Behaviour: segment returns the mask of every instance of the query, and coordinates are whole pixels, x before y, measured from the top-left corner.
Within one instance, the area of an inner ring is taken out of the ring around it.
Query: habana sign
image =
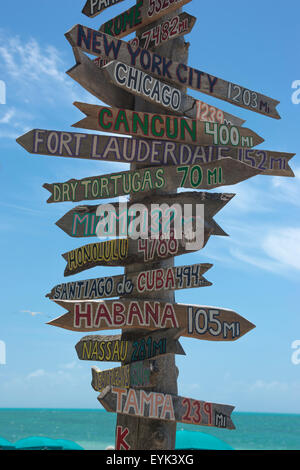
[[[221,428],[231,430],[235,428],[231,418],[231,414],[234,409],[234,406],[206,402],[179,396],[154,392],[147,392],[143,390],[128,389],[119,387],[106,387],[98,397],[99,401],[106,411],[144,418],[165,420],[189,424]]]
[[[132,7],[116,17],[110,20],[100,27],[100,30],[110,35],[115,36],[122,37],[139,30],[147,25],[156,21],[161,17],[170,13],[175,10],[180,8],[192,0],[165,0],[161,1],[153,0],[138,0],[136,4]]]
[[[259,170],[264,175],[293,177],[294,174],[288,163],[295,154],[258,149],[238,148],[212,145],[210,146],[183,144],[169,141],[118,137],[95,134],[52,130],[34,129],[19,137],[17,141],[26,151],[34,155],[41,155],[87,159],[91,160],[110,161],[124,163],[147,163],[151,165],[190,165],[214,162],[227,157],[237,160]]]
[[[82,8],[82,13],[89,17],[93,18],[109,7],[119,3],[123,1],[124,0],[87,0],[85,5],[83,9]]]
[[[67,74],[89,92],[107,104],[118,108],[122,102],[122,107],[130,110],[134,110],[134,95],[141,96],[145,99],[151,102],[159,103],[165,108],[174,111],[174,96],[177,96],[181,106],[180,113],[192,119],[198,119],[209,122],[216,122],[223,124],[241,126],[245,121],[222,110],[199,101],[177,89],[173,89],[174,95],[172,100],[168,94],[171,89],[169,85],[165,85],[158,80],[155,83],[151,77],[143,75],[145,87],[136,89],[135,85],[139,83],[135,77],[142,72],[132,68],[128,73],[127,81],[125,84],[121,68],[129,68],[124,64],[118,66],[119,74],[115,76],[115,70],[118,62],[104,59],[99,56],[93,61],[79,49],[74,46],[73,50],[76,61],[76,65],[69,70]],[[152,95],[148,91],[147,80],[151,80],[152,84]]]
[[[66,182],[60,183],[46,183],[42,186],[51,193],[48,203],[68,202],[75,202],[85,200],[93,200],[109,198],[126,195],[133,193],[144,193],[145,197],[150,192],[156,190],[172,191],[179,188],[200,189],[205,190],[238,183],[261,173],[263,171],[230,158],[225,158],[217,161],[200,165],[188,165],[168,167],[153,167],[96,176],[79,180],[72,179]]]
[[[202,275],[212,267],[212,264],[206,263],[198,264],[156,269],[130,273],[126,275],[112,276],[77,281],[56,285],[47,296],[52,300],[87,300],[109,298],[122,296],[123,297],[131,296],[133,297],[138,294],[144,294],[148,292],[165,292],[169,291],[210,286],[213,284],[206,280]]]
[[[96,335],[83,337],[76,345],[75,348],[79,359],[82,360],[104,362],[121,362],[125,364],[139,363],[144,360],[151,359],[167,354],[173,354],[186,355],[178,340],[181,333],[180,329],[162,329],[151,332],[151,334],[143,335],[130,339],[130,331],[121,335],[109,336],[100,336]]]
[[[134,329],[138,328],[152,330],[163,328],[182,328],[181,336],[210,341],[236,341],[256,326],[232,310],[215,307],[178,304],[165,302],[121,299],[123,300],[115,300],[79,302],[54,301],[69,312],[47,323],[50,325],[78,332],[92,332],[101,330],[128,329]]]
[[[133,111],[75,102],[74,105],[88,116],[87,117],[72,125],[76,127],[120,134],[128,134],[137,137],[166,140],[191,144],[214,145],[220,145],[238,147],[252,147],[258,145],[264,140],[251,130],[243,127],[233,126],[227,126],[224,124],[202,122],[198,120],[186,119],[182,117]]]
[[[181,63],[176,62],[139,47],[133,49],[130,44],[101,32],[77,24],[70,30],[65,35],[72,47],[77,47],[90,54],[104,58],[121,62],[131,67],[134,67],[160,80],[168,82],[174,86],[187,87],[229,102],[237,106],[278,119],[280,117],[275,107],[280,103],[273,99],[259,93],[219,78]]]

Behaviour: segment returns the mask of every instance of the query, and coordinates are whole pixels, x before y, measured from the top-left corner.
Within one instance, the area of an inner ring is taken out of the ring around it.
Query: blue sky
[[[0,79],[6,82],[6,104],[0,104],[1,250],[1,301],[0,340],[6,343],[6,365],[0,365],[0,407],[49,407],[98,408],[97,394],[90,385],[92,363],[78,361],[74,345],[83,335],[49,326],[45,323],[65,312],[44,296],[55,285],[64,281],[63,273],[65,264],[61,254],[86,243],[69,237],[55,225],[56,221],[75,205],[70,203],[46,205],[48,194],[41,186],[45,183],[108,173],[130,168],[125,165],[28,155],[14,140],[32,128],[71,130],[71,125],[83,117],[72,104],[74,100],[97,104],[96,100],[64,73],[74,65],[72,50],[63,34],[74,25],[80,23],[95,28],[133,4],[129,0],[109,9],[92,20],[81,14],[84,0],[70,0],[46,2],[17,0],[13,9],[8,1],[1,6],[0,46]],[[236,411],[282,412],[300,413],[300,366],[292,363],[292,342],[300,340],[299,303],[300,238],[300,165],[296,154],[291,165],[296,175],[294,179],[265,176],[258,176],[233,187],[222,187],[219,191],[236,193],[235,198],[216,216],[216,220],[231,237],[212,237],[201,252],[176,258],[176,265],[210,262],[215,266],[205,275],[214,285],[210,287],[176,292],[176,302],[217,306],[232,309],[256,325],[255,329],[236,342],[220,343],[186,339],[180,339],[187,355],[176,359],[180,372],[178,382],[179,394],[203,400],[236,405]],[[186,39],[191,43],[189,64],[219,77],[260,92],[280,101],[278,108],[282,120],[274,120],[190,90],[189,94],[246,120],[246,125],[264,138],[261,148],[300,154],[300,106],[292,103],[292,82],[300,79],[299,58],[299,2],[291,0],[287,2],[258,1],[244,2],[233,0],[215,3],[194,0],[184,9],[198,18],[193,31]],[[122,268],[95,268],[72,278],[81,279],[121,273]],[[99,367],[110,368],[119,364],[104,364]]]

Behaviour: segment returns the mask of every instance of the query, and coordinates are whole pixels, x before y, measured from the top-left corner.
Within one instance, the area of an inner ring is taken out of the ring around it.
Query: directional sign
[[[163,2],[159,2],[151,0],[139,0],[136,5],[104,24],[99,29],[110,35],[120,37],[126,36],[132,32],[139,30],[147,25],[156,21],[161,17],[170,13],[175,10],[180,8],[192,0],[164,0]]]
[[[67,265],[64,272],[64,276],[69,276],[97,266],[127,266],[133,263],[139,262],[144,263],[171,258],[171,257],[197,251],[203,248],[212,234],[213,228],[204,226],[203,239],[196,230],[196,237],[194,243],[187,241],[188,234],[185,236],[182,232],[182,238],[171,238],[167,239],[161,238],[140,238],[136,239],[130,238],[118,238],[98,243],[92,243],[72,250],[62,255],[67,262]]]
[[[152,102],[154,100],[146,94],[132,88],[129,92],[127,87],[122,85],[120,78],[114,76],[114,72],[117,62],[104,59],[99,57],[93,61],[88,57],[79,49],[74,47],[73,50],[76,61],[76,65],[69,70],[67,74],[88,91],[105,103],[111,106],[119,107],[121,102],[123,107],[130,110],[134,108],[134,97],[133,93],[146,99]],[[181,109],[181,113],[190,118],[204,120],[210,122],[217,122],[224,124],[241,126],[245,121],[239,118],[193,98],[174,88],[174,93],[180,97]],[[168,106],[168,99],[164,91],[161,95],[164,106],[173,111],[170,101]],[[163,90],[169,90],[171,86],[167,85],[164,88],[162,83],[157,80],[155,82]],[[137,75],[142,72],[132,67],[129,73]],[[153,98],[159,98],[154,93]],[[127,67],[124,63],[122,67]],[[151,79],[154,84],[154,78]],[[134,80],[131,85],[135,84]]]
[[[90,93],[108,105],[118,107],[120,103],[128,109],[134,109],[134,95],[128,91],[124,90],[116,85],[108,78],[108,74],[103,71],[99,66],[99,59],[97,59],[98,65],[88,57],[79,49],[74,47],[73,51],[76,62],[76,65],[66,72],[67,74]]]
[[[175,143],[175,142],[147,139],[127,138],[94,134],[88,134],[50,130],[34,129],[19,137],[16,141],[30,153],[36,155],[41,155],[78,158],[94,160],[111,161],[119,163],[147,163],[151,165],[187,165],[202,164],[219,160],[228,157],[246,164],[260,170],[261,174],[265,175],[293,177],[294,174],[288,163],[295,154],[256,149],[238,148],[219,146],[204,146]]]
[[[97,391],[101,391],[108,386],[113,386],[125,388],[147,388],[157,386],[157,376],[158,368],[155,361],[146,360],[137,362],[136,363],[102,371],[97,368],[92,367],[92,387]]]
[[[139,44],[141,48],[147,49],[151,50],[167,42],[168,41],[187,34],[191,32],[193,28],[196,21],[195,17],[188,14],[189,13],[184,12],[174,16],[153,27],[150,25],[149,29],[147,29],[139,34]]]
[[[78,24],[66,33],[66,37],[73,47],[78,47],[84,51],[91,54],[112,60],[119,61],[143,71],[144,75],[149,73],[149,80],[152,76],[160,80],[170,82],[173,86],[186,87],[199,91],[255,112],[279,119],[280,117],[276,109],[279,102],[273,99],[254,91],[216,77],[204,72],[166,58],[142,48],[134,48],[126,42],[95,30],[83,26]]]
[[[130,332],[115,336],[85,336],[76,344],[75,348],[79,359],[82,360],[104,362],[122,362],[122,364],[131,364],[148,359],[152,359],[167,354],[171,354],[186,355],[178,340],[181,330],[179,329],[162,329],[154,331],[150,334],[144,335],[140,335],[139,338],[130,338]]]
[[[159,139],[190,144],[215,145],[223,145],[237,147],[253,147],[263,142],[263,139],[255,133],[247,128],[235,126],[227,126],[223,124],[203,122],[182,117],[133,111],[121,109],[75,102],[74,105],[88,116],[72,126],[88,129],[121,134],[128,134],[133,136],[154,139]]]
[[[87,300],[118,297],[133,297],[138,294],[156,292],[164,292],[174,290],[211,286],[212,284],[203,277],[203,274],[210,269],[213,265],[206,263],[189,265],[165,268],[161,268],[136,272],[125,275],[114,276],[76,281],[57,285],[45,296],[53,300]]]
[[[127,389],[119,387],[106,387],[99,396],[98,399],[102,406],[109,412],[114,412],[127,415],[145,418],[164,420],[179,422],[189,424],[230,429],[236,429],[231,419],[231,414],[234,409],[234,406],[220,404],[210,403],[174,395],[154,392],[147,392],[143,390]]]
[[[153,195],[153,197],[140,200],[139,203],[113,203],[102,205],[84,205],[78,206],[72,209],[56,222],[56,225],[71,237],[94,237],[99,236],[100,229],[104,224],[106,211],[110,210],[115,219],[115,236],[127,236],[130,230],[130,225],[133,218],[139,214],[141,210],[141,204],[148,210],[148,226],[150,226],[150,220],[155,216],[158,206],[162,207],[167,204],[171,210],[172,206],[176,210],[175,203],[184,217],[185,207],[187,210],[187,205],[195,207],[198,204],[204,204],[204,212],[205,222],[208,227],[212,228],[212,235],[227,235],[212,218],[211,214],[215,214],[227,203],[231,200],[234,194],[229,194],[201,192],[187,192],[171,195],[165,195],[163,202],[160,195]],[[98,223],[102,220],[103,223],[99,228]]]
[[[49,322],[48,324],[73,331],[91,332],[100,330],[127,329],[133,329],[138,328],[152,330],[163,328],[178,328],[183,329],[181,336],[211,341],[235,341],[253,329],[255,326],[232,310],[214,307],[178,304],[146,300],[130,300],[123,299],[119,300],[94,301],[86,302],[76,302],[54,301],[69,312]]]
[[[123,1],[124,0],[87,0],[85,5],[83,9],[82,8],[82,13],[89,17],[94,17],[101,13],[102,11],[111,6],[119,3]]]

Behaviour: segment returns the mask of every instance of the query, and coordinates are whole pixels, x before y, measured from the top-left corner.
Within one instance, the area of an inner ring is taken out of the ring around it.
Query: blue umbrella
[[[188,431],[184,430],[180,430],[176,432],[176,444],[175,449],[191,449],[214,450],[234,450],[231,446],[219,439],[211,435],[200,432]]]
[[[18,450],[62,450],[62,446],[54,440],[46,437],[29,437],[22,439],[18,440],[15,444],[15,448]]]
[[[0,450],[14,450],[15,448],[13,444],[7,440],[1,437],[0,438]]]

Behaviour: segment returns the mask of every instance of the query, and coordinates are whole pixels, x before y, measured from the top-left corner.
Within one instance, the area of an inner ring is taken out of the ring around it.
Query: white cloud
[[[34,312],[30,310],[21,310],[21,313],[27,313],[34,317],[34,316],[39,315],[43,315],[42,312]]]
[[[27,375],[26,379],[29,380],[37,378],[44,377],[46,374],[45,370],[41,369],[39,369],[37,370],[32,372]]]

